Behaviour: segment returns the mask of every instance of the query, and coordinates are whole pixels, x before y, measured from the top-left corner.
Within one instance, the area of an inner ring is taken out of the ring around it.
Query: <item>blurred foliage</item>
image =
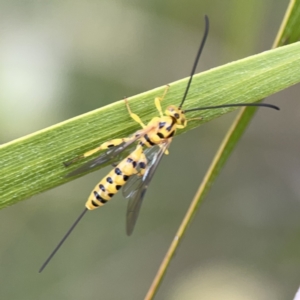
[[[189,0],[184,5],[169,1],[102,1],[77,2],[0,1],[0,76],[1,80],[0,103],[0,142],[4,143],[120,99],[188,76],[201,33],[199,27],[204,13],[209,15],[212,24],[209,39],[200,66],[202,70],[269,49],[283,17],[288,1],[252,1],[253,7],[236,0],[197,1]],[[164,160],[149,190],[135,233],[130,239],[124,235],[125,202],[119,194],[110,204],[86,217],[42,276],[37,273],[38,268],[80,211],[92,187],[108,170],[104,170],[42,194],[18,205],[1,211],[0,279],[2,283],[0,294],[3,299],[88,299],[98,297],[105,299],[142,299],[193,194],[233,116],[229,115],[204,125],[174,140],[169,158]],[[260,111],[228,163],[186,237],[166,277],[157,299],[217,299],[292,299],[299,284],[299,175],[298,86],[271,97],[268,101],[281,106],[283,110],[274,117],[274,112]]]

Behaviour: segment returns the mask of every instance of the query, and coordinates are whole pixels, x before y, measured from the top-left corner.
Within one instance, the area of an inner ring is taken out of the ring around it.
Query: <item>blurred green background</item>
[[[97,0],[91,1],[0,1],[0,143],[4,143],[112,102],[188,76],[203,32],[203,15],[208,13],[211,23],[210,34],[198,68],[201,71],[269,49],[273,42],[288,4],[288,0],[245,0],[127,1]],[[104,169],[0,211],[0,299],[143,299],[162,259],[217,148],[234,117],[234,112],[173,140],[169,157],[164,159],[148,191],[134,234],[129,239],[124,233],[126,202],[120,193],[107,206],[86,215],[76,230],[42,274],[37,273],[40,266],[81,211],[91,190],[109,169]],[[259,111],[197,214],[174,259],[156,298],[172,300],[185,299],[292,299],[300,283],[300,238],[299,131],[297,126],[300,115],[299,85],[270,97],[268,102],[281,106],[281,112],[263,109]]]

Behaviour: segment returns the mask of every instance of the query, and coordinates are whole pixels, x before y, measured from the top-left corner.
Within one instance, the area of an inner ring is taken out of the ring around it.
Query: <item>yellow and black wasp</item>
[[[251,106],[257,106],[273,108],[279,110],[277,106],[261,103],[251,103],[229,104],[197,108],[184,110],[182,108],[186,98],[202,51],[208,34],[209,26],[209,21],[207,16],[205,16],[205,30],[192,70],[183,98],[179,106],[169,106],[163,114],[161,104],[170,86],[166,86],[163,96],[155,98],[154,102],[160,116],[153,118],[146,126],[136,114],[132,113],[127,99],[125,99],[125,103],[131,118],[139,124],[143,128],[129,137],[110,140],[74,159],[68,162],[64,163],[66,167],[83,158],[89,157],[99,151],[106,150],[106,152],[72,172],[66,176],[69,177],[84,173],[93,169],[105,163],[109,162],[113,163],[114,168],[97,184],[91,193],[86,203],[86,207],[42,266],[39,272],[41,272],[61,246],[77,224],[88,210],[93,210],[103,205],[107,202],[124,186],[123,191],[124,198],[129,198],[126,217],[126,231],[128,235],[131,235],[138,217],[142,202],[151,180],[164,154],[168,154],[168,148],[177,129],[185,128],[190,120],[196,119],[186,119],[186,113],[193,111],[222,108],[226,107]],[[116,163],[122,152],[132,146],[135,148],[123,159],[118,163]]]

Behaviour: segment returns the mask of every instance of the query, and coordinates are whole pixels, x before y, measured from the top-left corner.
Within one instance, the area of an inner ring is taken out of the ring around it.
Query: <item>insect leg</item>
[[[145,128],[146,126],[142,121],[138,115],[134,113],[132,113],[132,112],[129,105],[128,100],[126,97],[124,100],[130,116],[133,120],[140,124],[142,128]]]
[[[166,85],[164,92],[162,96],[163,97],[156,97],[155,100],[155,105],[161,117],[163,116],[163,114],[161,106],[161,102],[164,98],[167,93],[170,86],[168,85]]]
[[[185,121],[184,125],[176,125],[177,130],[178,129],[182,129],[185,128],[188,122],[191,121],[197,120],[198,121],[204,119],[201,117],[196,117],[198,118],[193,118],[185,120]]]
[[[129,138],[118,138],[120,139],[115,139],[105,142],[98,147],[94,149],[90,150],[79,156],[67,162],[64,162],[64,165],[67,167],[79,160],[87,157],[90,156],[99,151],[107,149],[111,147],[116,146],[124,142],[126,142],[131,139]]]

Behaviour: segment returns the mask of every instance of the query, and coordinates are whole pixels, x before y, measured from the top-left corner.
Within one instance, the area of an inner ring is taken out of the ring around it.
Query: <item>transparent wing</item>
[[[134,176],[131,184],[132,190],[129,189],[130,185],[123,193],[126,196],[130,198],[127,208],[126,219],[126,231],[127,235],[131,235],[137,220],[142,203],[144,197],[148,187],[159,164],[163,156],[165,151],[166,151],[170,144],[171,140],[170,139],[161,144],[161,147],[158,147],[158,151],[151,152],[153,156],[151,160],[151,155],[144,176],[138,178],[138,176]]]
[[[122,193],[125,199],[126,198],[130,198],[133,193],[138,189],[141,183],[143,177],[135,174],[130,177],[122,189]]]
[[[143,176],[136,175],[132,175],[128,180],[122,189],[122,193],[125,198],[129,198],[139,189],[143,179]],[[159,146],[155,145],[155,146],[148,148],[145,151],[144,149],[144,153],[147,159],[147,164],[146,169],[149,163],[150,164],[157,153],[161,151],[161,149]],[[137,171],[140,171],[140,169],[141,168],[137,167]]]
[[[109,148],[107,151],[96,158],[86,163],[85,164],[66,175],[66,177],[70,177],[84,173],[97,167],[103,164],[111,161],[113,165],[116,161],[120,160],[120,154],[125,150],[129,148],[133,143],[139,139],[149,131],[147,130],[141,130],[137,132],[136,132],[129,141],[125,142],[122,143],[114,147]]]

